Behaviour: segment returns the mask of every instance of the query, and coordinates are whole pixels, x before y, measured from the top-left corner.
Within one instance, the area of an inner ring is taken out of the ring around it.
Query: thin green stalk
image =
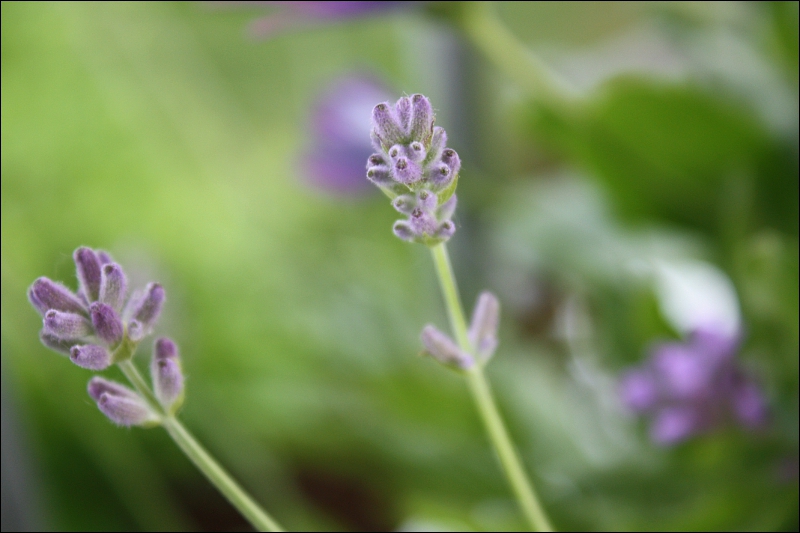
[[[457,20],[459,25],[464,33],[481,53],[506,75],[528,91],[533,97],[544,103],[561,106],[570,104],[576,95],[575,89],[514,36],[499,19],[491,2],[463,2],[463,10]]]
[[[508,481],[527,519],[535,531],[553,531],[548,519],[525,472],[498,410],[491,391],[480,364],[476,364],[466,372],[470,390],[487,432],[498,456]],[[473,353],[473,349],[467,335],[467,324],[460,300],[448,254],[444,242],[431,249],[452,330],[461,349],[469,353]]]
[[[156,412],[162,415],[161,423],[173,440],[184,453],[207,478],[250,523],[255,528],[259,531],[279,532],[283,530],[234,480],[201,445],[176,417],[164,414],[163,410],[152,391],[135,366],[129,359],[118,363],[121,369],[128,379]]]

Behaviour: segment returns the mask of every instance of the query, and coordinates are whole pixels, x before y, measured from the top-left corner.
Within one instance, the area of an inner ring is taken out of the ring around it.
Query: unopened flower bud
[[[81,247],[76,249],[73,255],[77,271],[77,275],[80,285],[80,289],[82,293],[86,298],[89,303],[98,300],[101,281],[101,266],[100,261],[96,253],[91,249],[87,247]]]
[[[439,226],[434,234],[434,239],[430,240],[431,244],[437,244],[449,240],[455,232],[456,228],[452,221],[449,220],[444,222]]]
[[[52,309],[45,313],[43,320],[44,331],[54,337],[67,340],[72,339],[79,339],[92,333],[92,329],[91,325],[87,319],[81,315],[74,313],[59,311]]]
[[[29,298],[31,302],[43,316],[50,309],[87,315],[86,308],[79,298],[71,291],[59,283],[54,282],[45,277],[40,277],[34,282],[29,290]]]
[[[415,235],[407,221],[398,220],[400,221],[396,221],[393,227],[393,231],[396,236],[401,239],[410,242],[414,242],[415,238]]]
[[[39,334],[41,342],[48,348],[57,352],[68,355],[71,349],[78,341],[74,339],[61,339],[49,333],[43,329]]]
[[[438,203],[438,199],[436,194],[429,191],[423,190],[417,195],[419,208],[426,212],[431,213],[436,209]]]
[[[127,287],[127,279],[120,265],[113,263],[106,263],[101,268],[101,282],[99,296],[99,301],[110,305],[118,312],[122,310],[122,306],[126,295]]]
[[[395,103],[395,111],[398,124],[403,133],[407,134],[410,128],[412,109],[410,97],[402,97]]]
[[[375,106],[372,117],[373,125],[373,130],[377,136],[382,146],[390,146],[402,141],[404,136],[402,131],[392,115],[390,107],[387,103],[382,103]]]
[[[128,323],[127,332],[128,338],[133,342],[138,342],[142,340],[148,333],[145,328],[143,324],[139,321],[134,319]]]
[[[415,196],[408,194],[399,196],[392,201],[392,206],[399,212],[408,215],[415,209],[417,204]]]
[[[184,387],[184,381],[176,344],[168,338],[160,338],[155,342],[151,367],[151,374],[155,394],[159,401],[165,409],[170,410],[177,408],[177,403],[181,401]]]
[[[107,368],[111,363],[111,355],[105,347],[90,344],[88,345],[77,345],[72,347],[70,351],[70,360],[77,365],[84,368],[97,371]]]
[[[454,368],[465,370],[473,366],[474,362],[471,356],[460,349],[450,337],[440,331],[432,325],[428,325],[423,328],[421,336],[422,341],[427,353],[431,355],[441,363]]]
[[[143,425],[158,422],[158,416],[150,409],[142,398],[134,391],[118,383],[99,377],[95,377],[90,380],[87,388],[89,394],[97,403],[100,410],[115,423],[122,426]]]
[[[122,339],[124,332],[123,324],[118,314],[110,305],[100,302],[95,302],[90,307],[90,312],[92,323],[94,327],[96,335],[110,346],[114,346],[119,343]]]
[[[412,110],[412,119],[410,133],[410,137],[415,140],[426,144],[430,141],[430,137],[432,133],[434,118],[433,110],[429,100],[424,96],[420,94],[415,94],[411,96]]]
[[[428,148],[427,159],[429,161],[435,161],[440,159],[442,152],[446,148],[447,136],[445,130],[441,127],[436,127],[434,128],[429,149]]]
[[[428,235],[432,235],[436,232],[438,224],[434,216],[418,207],[413,210],[409,219],[410,226],[413,232],[419,236]]]
[[[453,175],[457,174],[460,169],[460,159],[457,153],[453,150],[448,148],[443,151],[441,158],[442,162],[447,165],[450,169]]]
[[[128,427],[136,425],[147,425],[157,423],[159,419],[150,409],[141,398],[133,399],[117,396],[107,393],[103,393],[97,401],[98,408],[113,422],[118,425]]]
[[[491,292],[485,291],[479,295],[477,302],[474,309],[472,319],[468,333],[468,338],[481,358],[485,361],[493,354],[498,344],[497,335],[499,324],[499,301]]]
[[[147,285],[144,294],[136,305],[132,316],[141,323],[146,329],[152,327],[158,319],[165,297],[165,293],[163,287],[157,283],[151,283]]]

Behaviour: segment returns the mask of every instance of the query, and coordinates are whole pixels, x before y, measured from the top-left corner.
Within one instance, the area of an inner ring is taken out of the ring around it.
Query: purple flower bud
[[[127,290],[127,279],[120,265],[113,263],[107,263],[102,266],[101,271],[101,282],[99,294],[99,301],[111,305],[116,311],[121,312]]]
[[[392,172],[394,179],[399,182],[406,185],[410,185],[418,181],[422,178],[422,169],[419,164],[408,159],[405,155],[401,155],[395,160]]]
[[[458,154],[453,150],[448,148],[442,151],[441,161],[450,168],[452,175],[455,176],[459,172],[461,163]]]
[[[410,134],[411,138],[426,145],[430,142],[434,120],[434,115],[432,107],[429,100],[424,96],[420,94],[415,94],[411,96],[412,112],[412,118]]]
[[[391,187],[395,182],[391,172],[388,167],[383,165],[379,166],[370,167],[367,172],[367,178],[372,182],[380,187]]]
[[[73,257],[75,262],[80,286],[80,290],[90,303],[98,299],[101,280],[101,276],[100,261],[96,253],[91,249],[87,247],[80,247],[74,251]]]
[[[48,348],[63,354],[69,354],[71,348],[79,341],[72,339],[61,339],[51,334],[44,330],[42,330],[39,335],[42,343]]]
[[[87,389],[90,396],[95,401],[99,400],[102,394],[106,394],[133,399],[139,398],[138,393],[123,385],[114,381],[108,380],[99,376],[95,376],[89,381]]]
[[[44,331],[51,336],[61,339],[69,340],[79,339],[89,335],[93,332],[91,325],[86,318],[78,314],[59,311],[52,309],[45,313],[43,321],[44,327]]]
[[[426,155],[426,151],[424,147],[420,142],[415,141],[411,143],[406,151],[407,157],[412,161],[416,163],[420,163],[425,159]]]
[[[408,194],[396,197],[392,202],[392,206],[399,212],[408,215],[416,208],[417,204],[415,196]]]
[[[417,236],[432,235],[436,232],[438,224],[434,216],[417,207],[413,210],[409,219],[409,223],[412,230]]]
[[[398,125],[404,134],[408,133],[410,128],[412,111],[411,99],[407,97],[402,97],[395,103],[395,112],[397,116]]]
[[[763,427],[767,422],[769,417],[766,400],[759,387],[742,373],[738,373],[736,377],[736,382],[731,392],[732,396],[732,403],[734,415],[739,422],[744,426],[751,429],[755,429]]]
[[[141,398],[131,399],[114,395],[107,393],[103,393],[97,401],[98,408],[113,422],[118,425],[128,427],[136,425],[147,425],[157,423],[159,419]]]
[[[446,335],[430,324],[423,328],[421,336],[422,341],[427,353],[431,355],[441,363],[447,366],[453,367],[465,370],[473,366],[474,362],[471,356],[463,351]]]
[[[140,321],[134,319],[129,322],[127,332],[128,338],[133,342],[138,342],[142,340],[148,333],[148,332],[144,326]]]
[[[74,293],[59,283],[54,282],[45,277],[40,277],[34,282],[29,290],[29,298],[31,302],[41,314],[45,314],[50,309],[87,315],[86,307]]]
[[[123,324],[118,314],[110,305],[100,302],[95,302],[90,307],[91,320],[95,330],[96,335],[110,346],[114,346],[122,340],[124,332]]]
[[[112,263],[113,261],[110,255],[106,252],[101,250],[97,250],[96,253],[101,266],[106,265],[104,264]]]
[[[427,171],[426,177],[434,190],[441,191],[451,184],[454,178],[454,175],[449,167],[443,163],[432,166]]]
[[[430,241],[431,245],[446,241],[450,239],[455,232],[456,228],[452,221],[444,221],[439,227],[434,234],[434,239]]]
[[[151,372],[155,395],[163,406],[167,409],[173,409],[183,394],[184,380],[178,355],[177,347],[174,342],[167,338],[160,338],[155,342],[151,367]]]
[[[438,198],[436,194],[429,191],[424,190],[419,192],[417,196],[418,200],[418,207],[424,211],[432,214],[438,204]]]
[[[387,103],[381,103],[374,107],[372,116],[373,130],[380,142],[381,146],[391,146],[402,142],[405,136],[396,121],[391,109],[391,106]]]
[[[410,242],[414,242],[416,237],[410,226],[407,221],[396,221],[393,227],[393,231],[396,236],[401,239]]]
[[[438,161],[441,157],[441,155],[446,146],[447,138],[445,130],[440,127],[435,127],[432,134],[431,143],[426,157],[427,161]]]
[[[77,345],[72,347],[70,351],[70,358],[72,362],[81,367],[92,370],[98,371],[107,368],[111,363],[111,355],[105,347],[90,344],[88,345]]]
[[[474,309],[472,319],[468,333],[469,340],[474,346],[476,351],[485,362],[494,352],[498,344],[497,335],[499,324],[499,301],[491,292],[485,291],[480,294]]]
[[[165,294],[162,286],[157,283],[151,283],[146,286],[145,292],[141,299],[136,303],[132,317],[139,321],[146,328],[151,328],[157,320],[160,313],[165,298]]]

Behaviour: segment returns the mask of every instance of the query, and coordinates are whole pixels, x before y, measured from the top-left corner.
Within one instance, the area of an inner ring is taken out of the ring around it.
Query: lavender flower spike
[[[471,356],[460,349],[452,339],[432,325],[428,325],[423,328],[421,336],[422,341],[427,353],[446,366],[456,369],[465,370],[473,366],[474,362]]]
[[[115,423],[121,426],[150,426],[159,423],[159,417],[150,409],[142,398],[137,393],[118,383],[98,377],[93,377],[88,384],[88,393],[96,402],[100,410]]]
[[[162,406],[169,412],[174,413],[182,402],[184,393],[184,380],[179,359],[177,347],[173,341],[167,338],[160,338],[155,342],[151,367],[151,374],[155,394]]]
[[[377,152],[367,160],[367,177],[394,200],[394,207],[409,218],[394,223],[393,231],[401,239],[433,246],[448,240],[456,230],[451,219],[455,206],[454,194],[460,168],[460,159],[455,151],[445,147],[447,136],[443,129],[434,127],[434,112],[429,100],[421,94],[415,94],[409,97],[401,97],[393,107],[387,103],[378,104],[373,110],[371,139]]]

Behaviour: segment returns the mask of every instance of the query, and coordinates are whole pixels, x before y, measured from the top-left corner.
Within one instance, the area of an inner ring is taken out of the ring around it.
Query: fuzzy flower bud
[[[61,339],[42,329],[39,334],[40,341],[48,348],[59,353],[67,355],[69,354],[72,347],[80,341],[73,339]]]
[[[59,283],[54,282],[45,277],[40,277],[31,286],[28,293],[29,299],[36,309],[43,315],[50,309],[87,315],[87,310],[85,306],[77,296],[71,291]]]
[[[473,358],[468,354],[462,351],[450,337],[440,331],[435,327],[431,325],[427,325],[423,329],[421,337],[426,352],[446,366],[458,369],[465,370],[473,366],[474,362]]]
[[[107,368],[111,363],[111,355],[105,347],[90,344],[88,345],[77,345],[72,347],[70,351],[70,360],[77,365],[84,368],[98,371]]]
[[[101,282],[99,292],[99,301],[107,304],[114,308],[117,312],[121,311],[127,291],[127,279],[120,265],[113,263],[107,263],[102,266],[101,271]]]
[[[143,295],[134,303],[133,312],[133,318],[141,322],[144,327],[148,329],[152,327],[158,319],[165,297],[165,293],[163,287],[157,283],[150,283],[147,286]]]
[[[393,107],[387,103],[378,104],[373,110],[371,138],[377,153],[370,156],[367,166],[367,177],[393,198],[393,207],[409,218],[395,222],[393,231],[401,239],[433,246],[449,239],[455,231],[455,226],[451,220],[456,202],[448,203],[453,198],[460,168],[460,159],[455,151],[446,147],[447,135],[441,127],[434,127],[434,112],[429,100],[421,94],[400,98]]]
[[[90,307],[91,320],[97,336],[110,346],[114,346],[121,341],[124,333],[124,329],[123,324],[119,316],[116,312],[110,305],[100,302],[95,302]]]
[[[80,288],[80,293],[86,298],[87,302],[92,302],[98,299],[101,281],[101,267],[100,260],[95,252],[91,249],[87,247],[81,247],[74,251],[73,257],[76,267]]]
[[[169,411],[174,412],[182,401],[184,389],[184,380],[177,348],[174,342],[167,338],[160,338],[155,342],[151,367],[151,374],[155,394],[162,406]]]
[[[159,417],[149,408],[144,400],[134,391],[118,383],[94,376],[90,381],[88,387],[88,393],[96,402],[100,410],[113,422],[120,426],[151,425],[159,422]]]
[[[92,334],[92,327],[86,318],[78,314],[59,311],[52,309],[45,313],[43,321],[44,331],[48,334],[54,337],[67,340],[72,339],[78,339]]]

